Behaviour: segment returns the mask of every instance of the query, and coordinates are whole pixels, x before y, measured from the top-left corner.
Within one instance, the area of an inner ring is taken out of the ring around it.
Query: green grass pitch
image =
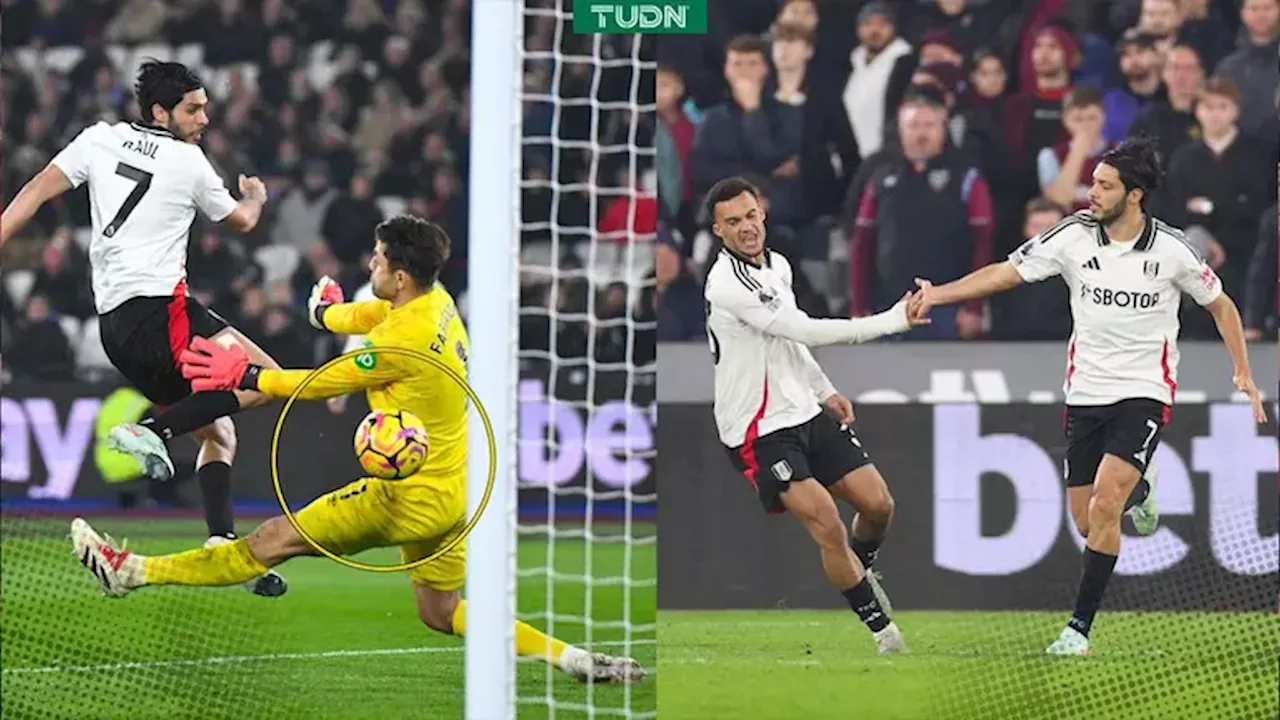
[[[68,520],[4,518],[0,558],[4,604],[0,616],[0,716],[6,719],[134,719],[369,718],[379,720],[463,717],[463,641],[431,632],[416,619],[409,582],[403,574],[359,572],[322,558],[299,558],[281,566],[291,591],[280,599],[257,598],[240,588],[144,588],[123,599],[103,598],[89,574],[69,555]],[[654,633],[656,590],[652,585],[628,589],[616,580],[624,573],[625,544],[558,539],[554,551],[554,634],[571,643],[587,639],[586,610],[589,595],[592,647],[620,655],[625,634],[620,621],[649,628],[634,635],[631,655],[652,671],[656,660]],[[551,717],[544,697],[554,696],[556,717],[586,717],[585,706],[594,706],[596,717],[652,716],[657,706],[654,679],[631,688],[584,685],[538,662],[521,662],[517,670],[520,719]],[[140,552],[152,554],[189,549],[204,540],[200,521],[99,518],[90,522]],[[520,579],[518,605],[520,612],[546,612],[549,596],[545,574]],[[629,572],[633,581],[653,580],[657,567],[653,544],[632,546]],[[546,541],[529,539],[518,543],[519,565],[523,569],[545,567],[549,558]],[[398,553],[388,550],[361,554],[360,560],[381,564],[398,563]],[[589,567],[593,577],[614,579],[587,587],[581,578]],[[651,535],[654,529],[636,524],[633,536]],[[619,535],[622,526],[607,526],[600,532]],[[529,620],[546,630],[546,619]]]
[[[989,613],[901,612],[896,615],[914,654],[883,658],[876,654],[869,634],[849,612],[774,610],[770,611],[659,612],[659,715],[662,720],[782,719],[962,720],[1276,720],[1280,713],[1276,647],[1280,625],[1275,614],[1107,613],[1104,608],[1094,627],[1090,658],[1049,658],[1041,654],[1065,621],[1063,613]]]

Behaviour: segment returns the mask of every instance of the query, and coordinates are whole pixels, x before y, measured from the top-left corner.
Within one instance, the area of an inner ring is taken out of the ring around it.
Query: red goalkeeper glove
[[[183,377],[191,381],[193,392],[225,390],[257,390],[258,376],[263,367],[251,363],[245,350],[237,344],[224,347],[206,338],[197,336],[192,339],[188,348],[179,355],[179,364]]]

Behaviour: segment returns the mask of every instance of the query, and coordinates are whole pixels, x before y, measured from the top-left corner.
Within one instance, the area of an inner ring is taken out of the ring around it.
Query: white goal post
[[[522,3],[518,0],[472,0],[472,71],[470,159],[468,298],[467,321],[471,344],[469,379],[492,422],[497,447],[495,487],[490,503],[468,539],[466,586],[468,617],[465,645],[465,717],[469,720],[509,720],[515,716],[515,620],[516,404],[518,336],[518,305],[520,77],[519,54]],[[487,440],[477,414],[472,412],[469,433],[469,513],[474,513],[484,492],[490,462]]]

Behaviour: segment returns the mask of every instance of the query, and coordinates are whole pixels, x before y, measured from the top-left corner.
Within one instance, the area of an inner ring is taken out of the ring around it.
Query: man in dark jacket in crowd
[[[1238,49],[1219,63],[1216,73],[1232,81],[1239,90],[1241,101],[1239,127],[1243,132],[1260,137],[1267,128],[1268,122],[1275,114],[1274,98],[1280,83],[1280,67],[1276,61],[1280,47],[1280,0],[1244,0],[1241,11],[1242,33]]]
[[[803,108],[779,102],[774,96],[765,92],[768,72],[768,46],[759,36],[739,36],[728,45],[725,63],[725,77],[731,89],[731,100],[709,110],[695,137],[692,160],[699,196],[720,178],[754,173],[770,177],[774,219],[778,224],[795,227],[807,224],[808,216],[799,164],[802,147]]]

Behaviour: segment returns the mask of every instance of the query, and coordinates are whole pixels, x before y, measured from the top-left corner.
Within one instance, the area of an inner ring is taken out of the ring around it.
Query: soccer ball
[[[373,410],[360,423],[355,434],[354,447],[358,459],[365,472],[374,477],[385,479],[403,479],[417,472],[422,466],[427,458],[429,447],[428,435],[422,421],[410,412],[404,410],[388,412]]]

